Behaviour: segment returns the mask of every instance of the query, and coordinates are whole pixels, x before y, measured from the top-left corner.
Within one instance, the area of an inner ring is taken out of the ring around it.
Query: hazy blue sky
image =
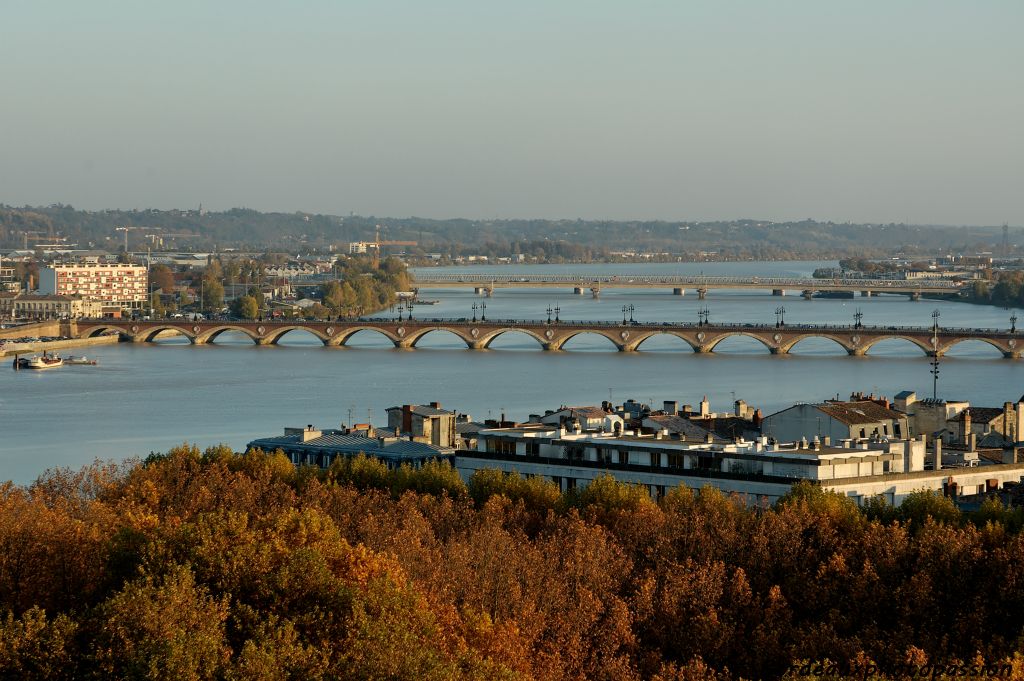
[[[727,1],[480,0],[284,2],[184,0],[169,2],[0,0],[0,202],[17,205],[64,202],[83,208],[208,206],[405,216],[644,218],[697,219],[748,217],[1024,225],[1024,1],[777,0]]]

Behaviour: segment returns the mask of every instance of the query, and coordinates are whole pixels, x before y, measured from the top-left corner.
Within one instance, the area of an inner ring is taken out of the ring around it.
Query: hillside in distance
[[[127,237],[130,251],[161,242],[164,248],[201,251],[230,248],[260,250],[273,249],[299,251],[330,248],[346,251],[348,242],[374,240],[379,225],[382,240],[415,241],[418,246],[406,248],[411,254],[441,253],[447,256],[478,254],[494,257],[521,253],[543,260],[602,260],[627,252],[680,255],[693,258],[738,259],[836,258],[850,256],[882,257],[899,253],[924,255],[945,252],[1002,252],[1002,227],[835,223],[806,220],[792,222],[746,219],[727,221],[645,221],[514,219],[489,220],[465,219],[394,218],[374,216],[340,216],[305,213],[269,213],[240,208],[218,212],[194,210],[78,210],[65,204],[22,208],[0,205],[0,248],[24,248],[59,236],[81,248],[100,248],[116,251],[123,246],[125,233],[116,228],[131,227]],[[1018,227],[1010,229],[1011,255],[1017,252],[1016,242],[1024,243],[1024,231]]]

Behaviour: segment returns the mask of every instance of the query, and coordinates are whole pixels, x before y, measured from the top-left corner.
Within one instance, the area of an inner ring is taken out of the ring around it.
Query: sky
[[[203,1],[0,0],[0,203],[19,206],[64,203],[80,208],[231,208],[388,216],[701,220],[743,218],[1024,226],[1024,3],[1019,0],[803,0],[743,1],[463,0]]]

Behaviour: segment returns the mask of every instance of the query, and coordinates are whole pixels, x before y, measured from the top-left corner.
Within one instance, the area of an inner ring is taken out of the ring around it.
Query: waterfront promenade
[[[991,345],[1008,358],[1019,359],[1024,347],[1016,330],[967,328],[851,325],[786,325],[610,322],[584,321],[434,319],[372,319],[324,321],[205,321],[165,320],[146,321],[101,319],[77,321],[72,334],[82,339],[116,332],[124,340],[138,343],[155,341],[161,335],[180,334],[196,345],[214,343],[221,334],[231,332],[243,334],[259,345],[275,345],[288,333],[307,332],[328,346],[342,346],[357,333],[366,332],[381,334],[399,348],[413,348],[423,337],[436,332],[447,332],[461,339],[469,349],[482,350],[503,334],[518,333],[533,339],[546,351],[559,351],[571,339],[581,334],[592,334],[605,338],[620,352],[638,351],[645,341],[659,335],[676,336],[698,353],[711,353],[719,343],[731,337],[744,336],[758,340],[772,355],[785,355],[802,340],[813,338],[830,339],[852,356],[864,356],[877,342],[903,338],[929,356],[941,356],[961,342],[980,341]]]

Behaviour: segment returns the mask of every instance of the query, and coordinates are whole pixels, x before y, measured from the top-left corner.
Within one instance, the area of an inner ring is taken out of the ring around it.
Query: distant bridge
[[[936,279],[904,280],[888,279],[836,279],[667,275],[592,275],[588,274],[568,275],[546,274],[434,274],[421,271],[415,275],[414,285],[419,288],[472,287],[478,293],[491,295],[496,288],[531,287],[535,288],[572,287],[575,293],[582,294],[588,289],[597,296],[602,288],[672,288],[675,295],[684,295],[687,289],[693,289],[702,299],[710,289],[749,289],[770,290],[776,295],[785,295],[787,291],[796,291],[808,297],[817,292],[859,292],[866,296],[882,293],[906,294],[917,300],[923,294],[957,294],[967,285],[962,282]]]
[[[586,333],[605,337],[621,352],[635,352],[648,339],[661,335],[676,336],[698,353],[711,353],[726,338],[744,336],[757,340],[773,354],[787,354],[800,341],[811,338],[824,338],[834,341],[854,357],[864,355],[878,342],[891,339],[904,339],[931,356],[942,356],[959,343],[972,340],[988,343],[1008,358],[1019,359],[1024,348],[1023,337],[1010,330],[939,328],[936,334],[932,328],[881,326],[713,324],[671,323],[656,324],[576,321],[546,322],[542,320],[498,320],[476,321],[456,319],[395,320],[378,318],[340,321],[191,321],[173,320],[141,321],[100,319],[77,321],[75,337],[90,337],[114,331],[131,342],[150,342],[166,332],[180,334],[196,345],[212,343],[224,332],[239,332],[261,345],[276,345],[286,334],[298,331],[308,332],[330,347],[344,345],[354,334],[366,331],[383,335],[398,348],[411,348],[432,332],[451,332],[471,349],[486,349],[500,335],[517,332],[533,339],[545,350],[558,351],[574,336]]]

